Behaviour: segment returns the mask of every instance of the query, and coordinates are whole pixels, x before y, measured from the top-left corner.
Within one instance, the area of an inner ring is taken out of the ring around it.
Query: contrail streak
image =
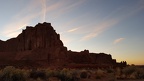
[[[43,18],[43,22],[45,22],[46,18],[46,0],[42,0],[42,8]]]

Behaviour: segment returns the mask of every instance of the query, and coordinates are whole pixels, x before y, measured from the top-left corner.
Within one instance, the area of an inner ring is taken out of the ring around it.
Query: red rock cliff
[[[17,38],[10,39],[4,42],[5,41],[1,41],[0,44],[0,50],[1,52],[16,51],[21,51],[32,50],[38,48],[50,48],[55,47],[55,48],[59,47],[63,47],[63,44],[61,40],[60,39],[60,35],[56,33],[54,29],[53,28],[50,23],[46,23],[40,24],[40,23],[35,26],[36,27],[27,26],[25,31],[24,29],[21,34],[19,34]]]
[[[6,41],[1,41],[0,39],[0,65],[18,65],[16,66],[23,65],[37,65],[46,67],[50,66],[54,66],[71,67],[75,66],[82,67],[81,64],[84,65],[86,65],[86,67],[90,67],[92,65],[93,68],[93,65],[101,65],[116,66],[117,64],[115,59],[114,61],[110,55],[102,53],[96,54],[98,53],[89,53],[88,49],[80,52],[67,51],[67,48],[63,46],[63,42],[60,39],[60,35],[56,33],[56,32],[53,28],[50,23],[43,22],[45,23],[40,23],[35,26],[36,27],[27,26],[25,30],[23,30],[21,34],[20,34],[15,38],[10,39]],[[118,63],[118,65],[121,65],[121,63]],[[126,64],[122,65],[125,66]],[[76,65],[73,65],[74,64]],[[79,65],[80,63],[80,66]],[[71,65],[73,66],[70,66]]]

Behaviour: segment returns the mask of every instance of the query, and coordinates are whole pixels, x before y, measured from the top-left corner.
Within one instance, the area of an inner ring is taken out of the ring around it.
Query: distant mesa
[[[56,33],[56,32],[52,26],[51,27],[51,23],[43,22],[45,23],[38,23],[35,27],[29,26],[27,26],[25,30],[23,30],[21,34],[20,34],[15,38],[10,39],[6,41],[4,41],[0,40],[0,66],[3,67],[9,65],[21,67],[43,67],[62,68],[89,68],[108,67],[124,67],[127,65],[126,61],[120,62],[116,62],[116,59],[112,59],[112,57],[110,54],[100,53],[89,53],[89,50],[85,50],[80,52],[69,51],[68,52],[67,47],[64,46],[62,41],[60,39],[60,35]]]

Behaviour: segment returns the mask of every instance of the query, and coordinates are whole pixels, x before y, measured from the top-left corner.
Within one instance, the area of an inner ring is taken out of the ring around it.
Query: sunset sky
[[[111,54],[113,58],[117,59],[118,63],[120,61],[127,61],[129,65],[130,64],[143,64],[144,66],[144,0],[0,0],[0,39],[2,40],[6,40],[10,38],[15,37],[22,32],[22,29],[25,29],[26,26],[35,26],[37,23],[50,22],[56,31],[58,33],[61,35],[61,39],[66,47],[70,50],[77,51],[81,51],[85,49],[87,49],[91,52],[100,53],[98,52],[103,52],[109,54]]]

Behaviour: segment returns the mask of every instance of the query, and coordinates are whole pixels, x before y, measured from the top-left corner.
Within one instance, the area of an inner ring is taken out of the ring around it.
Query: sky
[[[52,24],[57,33],[61,34],[61,39],[66,47],[70,50],[75,51],[81,51],[87,48],[90,52],[95,53],[101,53],[99,52],[110,54],[112,55],[112,58],[117,59],[118,62],[123,61],[127,61],[128,64],[144,65],[144,0],[0,0],[0,40],[6,40],[15,37],[22,32],[22,29],[25,29],[27,25],[28,26],[34,26],[38,23],[48,22]]]

